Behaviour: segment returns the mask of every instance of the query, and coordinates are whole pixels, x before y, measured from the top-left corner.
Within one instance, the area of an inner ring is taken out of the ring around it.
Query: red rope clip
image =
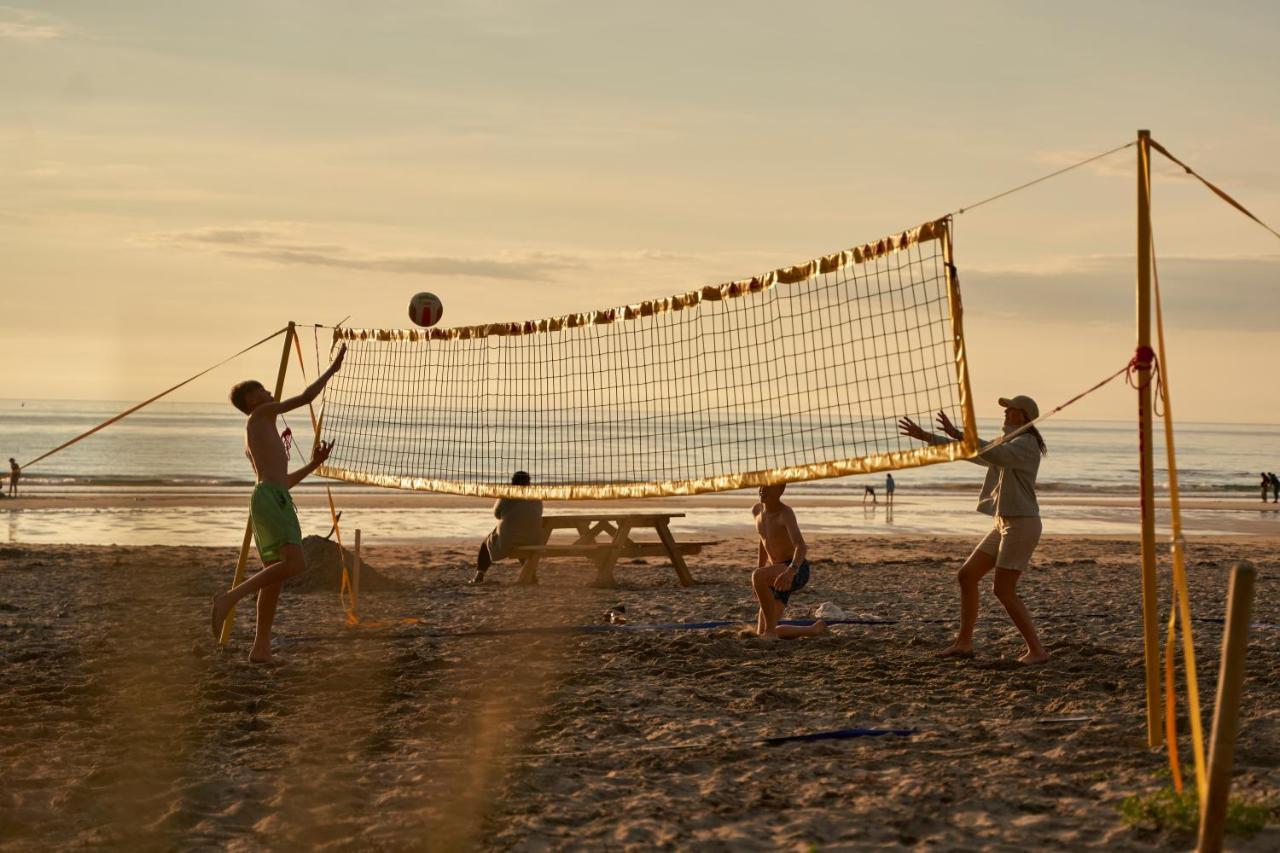
[[[1127,367],[1126,374],[1126,383],[1137,390],[1142,390],[1154,380],[1155,384],[1154,395],[1154,407],[1156,416],[1162,416],[1161,405],[1161,374],[1159,362],[1155,352],[1150,346],[1139,346]],[[1141,371],[1149,371],[1149,375],[1145,381],[1141,381],[1135,378],[1135,374]]]
[[[1151,379],[1158,375],[1158,364],[1155,352],[1150,346],[1140,346],[1135,350],[1135,354],[1127,366],[1126,381],[1131,387],[1140,390],[1150,383]],[[1140,385],[1134,374],[1143,371],[1150,371],[1151,375]]]

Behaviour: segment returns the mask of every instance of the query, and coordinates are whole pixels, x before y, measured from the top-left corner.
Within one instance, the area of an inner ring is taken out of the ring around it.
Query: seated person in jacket
[[[542,544],[542,501],[511,498],[501,498],[494,504],[494,515],[498,520],[498,524],[480,546],[477,558],[476,571],[471,584],[482,584],[491,564],[509,555],[515,547]],[[512,476],[511,485],[524,486],[530,485],[531,479],[527,472],[519,471]]]

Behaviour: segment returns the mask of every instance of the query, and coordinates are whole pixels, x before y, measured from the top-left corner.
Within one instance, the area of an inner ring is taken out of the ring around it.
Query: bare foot
[[[256,664],[267,664],[272,662],[273,658],[269,650],[264,655],[258,653],[255,649],[249,656],[249,662]]]
[[[1018,662],[1024,665],[1037,665],[1046,663],[1050,659],[1050,655],[1046,651],[1042,651],[1034,655],[1031,651],[1028,651],[1018,658]]]
[[[775,631],[758,632],[758,636],[762,639],[769,640],[778,640],[779,636],[775,629]]]
[[[814,636],[820,636],[829,633],[829,628],[825,620],[819,619],[813,623]]]
[[[219,593],[213,596],[211,604],[211,630],[213,638],[217,642],[220,638],[222,628],[226,620],[230,607],[225,593]]]
[[[477,571],[469,582],[469,585],[482,585],[485,581],[485,572]]]
[[[936,656],[940,658],[952,658],[971,659],[975,656],[971,647],[954,644],[941,651],[936,653]]]

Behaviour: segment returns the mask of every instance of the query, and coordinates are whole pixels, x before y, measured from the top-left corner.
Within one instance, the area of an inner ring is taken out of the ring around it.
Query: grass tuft
[[[1144,828],[1181,833],[1194,834],[1198,828],[1198,802],[1194,788],[1179,794],[1170,786],[1146,795],[1134,795],[1126,798],[1120,803],[1119,810],[1126,823]],[[1226,817],[1226,834],[1249,837],[1262,830],[1271,818],[1272,809],[1269,805],[1233,797],[1229,800]]]

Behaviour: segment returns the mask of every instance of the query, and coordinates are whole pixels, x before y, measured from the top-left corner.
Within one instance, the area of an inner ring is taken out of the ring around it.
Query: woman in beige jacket
[[[1050,659],[1035,630],[1031,615],[1015,590],[1021,574],[1028,569],[1042,530],[1035,486],[1040,460],[1046,451],[1042,436],[1033,425],[1011,439],[997,443],[980,441],[979,453],[969,461],[988,467],[977,510],[994,517],[994,527],[981,541],[958,572],[961,595],[961,622],[957,638],[940,656],[973,657],[972,641],[979,608],[979,581],[995,568],[994,592],[1026,642],[1026,651],[1017,659],[1024,664],[1040,664]],[[1038,418],[1038,407],[1032,398],[1022,395],[998,400],[1004,411],[1003,431],[1007,435]],[[899,420],[899,430],[904,435],[937,445],[964,437],[943,411],[938,413],[937,423],[947,437],[931,434],[906,417]]]

